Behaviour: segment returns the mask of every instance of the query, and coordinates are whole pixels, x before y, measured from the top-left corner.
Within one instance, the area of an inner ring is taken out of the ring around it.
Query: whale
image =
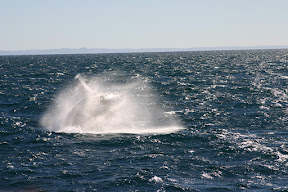
[[[113,111],[113,109],[121,103],[121,99],[122,95],[119,93],[108,92],[99,94],[89,86],[81,76],[79,73],[75,78],[75,79],[79,81],[79,84],[86,92],[83,93],[83,97],[71,108],[69,114],[68,112],[68,117],[65,124],[69,126],[81,126],[85,125],[85,123],[96,119],[102,117],[104,117],[108,115],[112,115]]]
[[[76,75],[69,85],[58,93],[51,106],[45,113],[41,119],[41,124],[46,130],[50,131],[68,133],[95,134],[116,134],[120,133],[139,134],[165,134],[179,131],[183,128],[173,116],[165,114],[163,109],[157,101],[156,94],[152,91],[150,86],[145,79],[137,77],[127,81],[119,81],[119,76],[104,73],[106,75],[88,76]]]

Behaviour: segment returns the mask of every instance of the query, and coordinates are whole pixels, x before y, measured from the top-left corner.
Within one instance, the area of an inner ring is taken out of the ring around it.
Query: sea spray
[[[72,133],[87,133],[100,134],[111,133],[154,134],[158,133],[160,134],[176,132],[182,128],[171,115],[167,115],[162,107],[158,104],[156,94],[152,93],[149,84],[139,77],[135,77],[129,80],[123,78],[118,75],[113,75],[109,74],[91,77],[84,77],[78,74],[72,84],[60,92],[52,105],[43,116],[41,120],[41,125],[50,131]]]

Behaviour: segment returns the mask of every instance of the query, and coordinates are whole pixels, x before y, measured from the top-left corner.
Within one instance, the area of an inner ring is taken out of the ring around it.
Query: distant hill
[[[34,50],[17,50],[7,51],[3,50],[2,52],[0,49],[0,55],[41,55],[62,54],[83,54],[104,53],[130,53],[151,52],[169,52],[190,51],[202,51],[223,50],[240,50],[261,49],[288,49],[288,46],[256,46],[244,47],[236,46],[234,47],[207,47],[185,48],[154,48],[132,49],[94,49],[86,48],[72,49],[68,48],[56,49]]]

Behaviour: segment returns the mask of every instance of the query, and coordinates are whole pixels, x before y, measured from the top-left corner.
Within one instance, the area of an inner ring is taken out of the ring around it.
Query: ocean
[[[0,191],[161,191],[288,191],[288,49],[283,49],[267,50],[215,51],[150,53],[56,55],[0,56]]]

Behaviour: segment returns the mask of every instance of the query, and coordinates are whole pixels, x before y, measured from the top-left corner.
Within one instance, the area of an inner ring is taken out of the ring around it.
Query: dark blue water
[[[288,50],[250,50],[248,51],[227,51],[160,53],[67,55],[27,56],[0,56],[0,191],[180,191],[288,191]],[[97,88],[97,92],[120,92],[121,98],[130,98],[124,101],[111,102],[108,108],[91,116],[103,104],[93,96],[91,101],[98,104],[88,116],[80,113],[86,110],[86,105],[93,106],[87,98],[75,103],[76,109],[63,104],[74,99],[73,94],[87,93],[79,88],[79,83],[75,77],[79,73],[89,86],[102,84]],[[53,114],[45,123],[41,123],[49,111]],[[168,129],[171,124],[184,129]],[[76,123],[68,118],[79,118]],[[84,123],[80,123],[82,117],[87,118]],[[128,104],[131,98],[133,105]],[[65,110],[72,111],[64,114]],[[146,112],[139,112],[139,108]]]

